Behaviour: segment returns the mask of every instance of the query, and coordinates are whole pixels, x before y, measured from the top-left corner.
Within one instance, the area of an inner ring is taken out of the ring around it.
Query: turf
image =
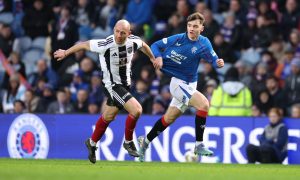
[[[72,179],[72,180],[83,179],[87,180],[92,179],[96,179],[107,180],[111,179],[118,180],[132,179],[149,180],[165,180],[169,179],[176,180],[186,180],[190,179],[194,180],[203,179],[201,180],[213,179],[217,180],[222,179],[243,179],[241,180],[249,179],[253,180],[262,179],[278,179],[282,180],[293,179],[300,179],[300,166],[272,165],[250,165],[228,164],[211,164],[189,163],[173,163],[151,162],[142,163],[126,161],[124,162],[98,161],[95,165],[91,164],[86,160],[46,160],[4,159],[0,159],[0,180],[28,179],[32,180],[37,179],[45,180]]]

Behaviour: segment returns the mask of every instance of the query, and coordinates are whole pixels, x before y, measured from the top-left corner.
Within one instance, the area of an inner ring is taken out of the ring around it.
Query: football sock
[[[170,125],[166,123],[164,119],[164,116],[156,122],[154,126],[148,134],[146,139],[150,142],[162,132]]]
[[[199,110],[198,110],[196,114],[195,121],[195,127],[196,141],[202,142],[203,140],[203,136],[205,128],[206,123],[207,111]]]
[[[131,140],[132,142],[133,136],[133,132],[135,128],[137,120],[137,118],[130,114],[129,114],[126,120],[125,127],[125,140],[130,142]]]
[[[196,141],[196,146],[200,145],[201,143],[202,145],[202,141]]]
[[[96,144],[90,137],[90,142],[91,146],[96,146]]]
[[[97,143],[102,137],[106,130],[109,124],[109,122],[105,121],[106,120],[102,117],[104,116],[101,116],[96,123],[96,126],[91,138],[93,142]]]

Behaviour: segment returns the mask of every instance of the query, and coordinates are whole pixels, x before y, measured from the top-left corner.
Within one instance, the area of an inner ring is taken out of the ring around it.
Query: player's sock
[[[195,126],[196,142],[202,142],[203,140],[203,136],[205,128],[206,123],[207,111],[199,110],[198,110],[196,114],[195,121]]]
[[[135,128],[137,120],[137,118],[130,114],[129,114],[126,120],[125,129],[125,140],[128,142],[132,141],[133,137],[133,132]]]
[[[94,142],[91,138],[89,139],[90,141],[91,146],[96,146],[96,142]]]
[[[156,122],[154,126],[148,134],[146,139],[150,142],[162,132],[169,126],[169,124],[165,122],[164,117],[164,116]]]
[[[196,146],[198,146],[204,142],[202,141],[196,141]]]
[[[91,138],[93,142],[97,143],[102,137],[106,130],[109,124],[109,122],[105,121],[106,120],[102,117],[104,116],[101,116],[96,123],[96,126]]]

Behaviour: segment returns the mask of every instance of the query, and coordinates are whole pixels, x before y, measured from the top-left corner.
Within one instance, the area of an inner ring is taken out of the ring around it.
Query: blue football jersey
[[[163,39],[156,42],[151,45],[151,48],[155,57],[163,57],[163,66],[161,70],[166,74],[172,77],[175,77],[179,79],[183,80],[187,82],[193,82],[197,81],[197,72],[200,60],[203,59],[210,63],[215,67],[217,67],[216,61],[218,57],[213,49],[211,44],[208,38],[200,35],[197,41],[193,41],[189,39],[186,33],[178,34]]]

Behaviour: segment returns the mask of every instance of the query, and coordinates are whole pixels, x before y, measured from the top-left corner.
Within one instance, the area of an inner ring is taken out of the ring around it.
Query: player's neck
[[[198,37],[199,36],[195,37],[190,37],[188,34],[188,38],[192,41],[197,41]]]

